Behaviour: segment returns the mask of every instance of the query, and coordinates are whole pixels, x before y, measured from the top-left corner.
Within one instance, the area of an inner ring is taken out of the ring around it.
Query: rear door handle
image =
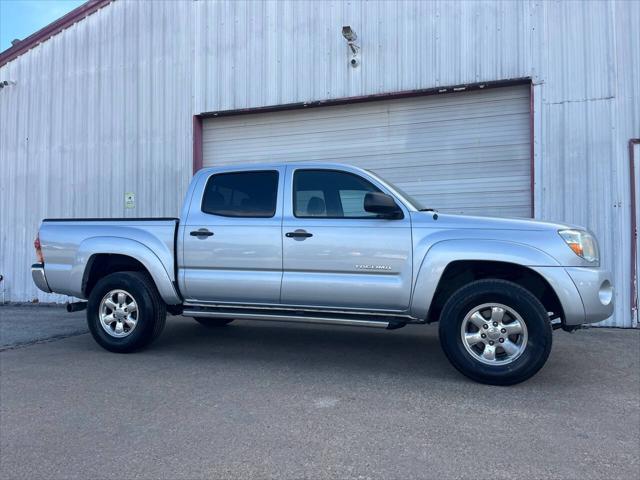
[[[189,235],[203,238],[211,236],[215,235],[214,234],[214,233],[206,229],[198,229],[200,230],[192,231],[191,231]]]
[[[284,235],[289,238],[298,238],[302,239],[311,237],[314,235],[301,229],[299,229],[292,232],[288,232]]]

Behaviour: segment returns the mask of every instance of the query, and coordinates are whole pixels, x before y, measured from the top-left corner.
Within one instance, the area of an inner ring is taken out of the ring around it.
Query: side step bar
[[[383,318],[374,320],[370,319],[345,318],[339,316],[302,313],[298,314],[279,311],[270,313],[254,311],[248,312],[235,310],[231,311],[196,309],[186,309],[182,312],[182,316],[193,317],[222,318],[229,318],[249,320],[275,321],[286,322],[337,325],[370,327],[375,328],[396,329],[405,326],[406,322],[393,319]]]

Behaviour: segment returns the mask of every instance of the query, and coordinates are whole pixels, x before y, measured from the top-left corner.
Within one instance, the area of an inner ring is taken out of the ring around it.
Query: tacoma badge
[[[391,270],[391,266],[385,265],[376,265],[360,264],[356,264],[355,267],[356,269],[375,270]]]

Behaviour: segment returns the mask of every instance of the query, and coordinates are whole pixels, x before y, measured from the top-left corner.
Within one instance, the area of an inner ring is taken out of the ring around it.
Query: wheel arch
[[[417,273],[412,298],[411,312],[413,316],[432,322],[437,320],[443,304],[443,298],[470,281],[487,278],[496,278],[509,280],[526,288],[536,295],[544,295],[540,299],[546,308],[553,307],[552,311],[562,316],[562,305],[550,283],[531,267],[538,266],[560,266],[555,259],[543,251],[528,245],[507,241],[475,239],[452,239],[439,242],[430,247],[425,253]]]
[[[552,287],[543,276],[534,270],[522,265],[499,261],[460,260],[449,263],[441,276],[434,293],[427,316],[428,322],[438,321],[443,307],[449,297],[457,290],[463,286],[477,280],[490,279],[508,280],[526,289],[538,298],[548,312],[553,312],[553,318],[559,317],[564,319],[564,312],[560,300]]]
[[[106,275],[121,271],[139,271],[147,273],[151,278],[164,302],[169,305],[175,305],[181,302],[178,292],[171,278],[158,257],[146,246],[134,240],[115,237],[94,237],[83,242],[78,250],[75,265],[79,267],[73,272],[74,280],[79,286],[83,296],[87,298],[98,280]]]
[[[105,276],[113,273],[127,271],[136,271],[145,273],[150,275],[148,270],[139,260],[127,255],[111,253],[96,253],[89,258],[85,269],[82,281],[82,292],[88,298],[91,292],[99,280]]]

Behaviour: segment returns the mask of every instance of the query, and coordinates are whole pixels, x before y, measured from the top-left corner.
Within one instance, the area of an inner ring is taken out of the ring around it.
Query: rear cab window
[[[258,218],[270,218],[275,216],[277,201],[279,172],[274,170],[266,171],[253,171],[222,173],[212,175],[208,180],[204,192],[201,207],[203,213],[227,217]]]

